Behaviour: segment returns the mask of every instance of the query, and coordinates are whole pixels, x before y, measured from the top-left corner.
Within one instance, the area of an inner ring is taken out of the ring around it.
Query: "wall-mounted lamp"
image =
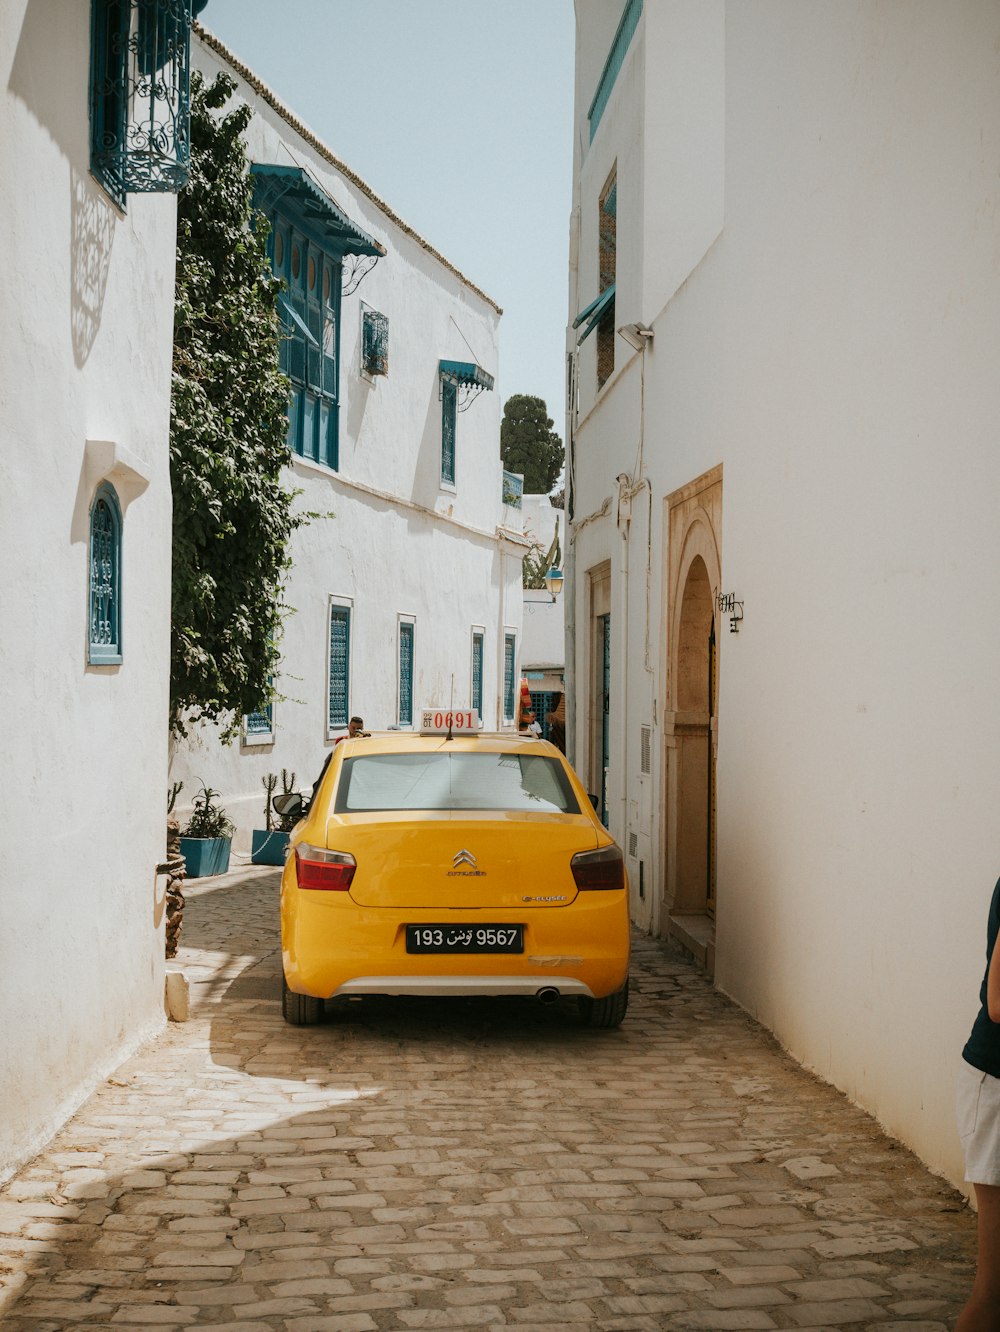
[[[564,576],[561,570],[557,567],[553,565],[547,572],[544,577],[545,586],[551,595],[553,604],[562,589],[564,581]]]
[[[617,328],[617,333],[631,346],[637,351],[641,351],[654,339],[654,331],[651,327],[638,323],[630,323]]]
[[[728,614],[730,618],[730,633],[739,633],[739,626],[743,619],[743,602],[737,600],[734,593],[725,594],[719,593],[717,597],[717,605],[720,614]]]

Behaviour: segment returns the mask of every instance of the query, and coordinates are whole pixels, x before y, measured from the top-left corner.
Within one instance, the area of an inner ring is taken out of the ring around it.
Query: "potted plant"
[[[219,793],[203,784],[193,803],[193,811],[181,835],[181,851],[185,858],[188,878],[204,877],[224,873],[228,870],[232,836],[235,827],[223,808],[218,803]]]
[[[298,819],[298,815],[279,814],[276,820],[272,800],[278,784],[278,776],[270,772],[261,779],[266,792],[265,807],[265,828],[252,830],[252,863],[279,866],[284,864],[290,833]],[[282,790],[285,796],[292,795],[297,774],[282,768],[281,777]]]

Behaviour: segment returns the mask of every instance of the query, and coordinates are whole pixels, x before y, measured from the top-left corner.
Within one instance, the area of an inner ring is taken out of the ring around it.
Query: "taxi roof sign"
[[[478,710],[474,709],[459,710],[440,708],[426,708],[421,711],[420,734],[451,734],[455,732],[478,732],[481,725]]]

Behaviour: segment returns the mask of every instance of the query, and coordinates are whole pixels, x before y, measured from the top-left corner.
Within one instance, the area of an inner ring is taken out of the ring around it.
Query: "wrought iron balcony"
[[[91,169],[118,202],[123,204],[126,194],[138,192],[177,192],[187,182],[190,152],[190,31],[193,14],[202,8],[206,0],[93,0],[92,21],[91,131]]]

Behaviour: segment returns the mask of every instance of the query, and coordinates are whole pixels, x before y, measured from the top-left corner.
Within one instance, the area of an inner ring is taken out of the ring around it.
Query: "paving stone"
[[[519,1001],[365,999],[318,1028],[291,1029],[280,1020],[275,871],[239,868],[226,877],[190,884],[180,964],[191,980],[192,1014],[128,1061],[0,1193],[0,1317],[7,1332],[209,1326],[217,1332],[370,1332],[523,1327],[526,1331],[713,1332],[856,1327],[902,1332],[940,1332],[952,1324],[973,1278],[976,1222],[959,1198],[845,1099],[800,1069],[682,958],[656,939],[635,938],[633,1005],[620,1032],[592,1032],[579,1026],[572,1004],[543,1007]]]

